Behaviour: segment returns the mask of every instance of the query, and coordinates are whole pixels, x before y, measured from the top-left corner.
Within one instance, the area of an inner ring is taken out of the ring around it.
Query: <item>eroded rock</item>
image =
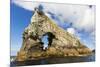
[[[63,29],[61,28],[57,25],[41,11],[40,11],[37,9],[36,9],[34,14],[31,19],[31,22],[27,28],[25,28],[25,31],[23,33],[23,43],[21,48],[17,55],[16,60],[17,61],[33,60],[35,60],[43,58],[52,57],[50,56],[54,57],[52,56],[59,57],[74,56],[82,56],[91,54],[91,50],[84,45],[75,37],[71,34],[70,34]],[[48,40],[49,42],[48,47],[44,52],[43,47],[43,43],[41,41],[41,37],[44,35],[47,34],[49,36]]]

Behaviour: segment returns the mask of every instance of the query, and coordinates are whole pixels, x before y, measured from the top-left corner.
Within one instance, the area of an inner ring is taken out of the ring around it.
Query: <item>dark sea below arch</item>
[[[88,56],[84,56],[78,57],[74,56],[70,57],[65,57],[53,58],[54,57],[42,59],[38,60],[34,60],[22,62],[18,62],[14,61],[10,62],[10,66],[12,67],[19,66],[24,66],[37,65],[43,65],[54,64],[58,64],[67,63],[65,64],[70,63],[75,63],[88,62],[94,62],[95,60],[95,54],[93,53],[92,55]],[[14,58],[14,57],[13,56],[13,58]]]

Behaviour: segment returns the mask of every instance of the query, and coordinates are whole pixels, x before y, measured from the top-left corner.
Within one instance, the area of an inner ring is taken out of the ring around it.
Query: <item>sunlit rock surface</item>
[[[17,61],[35,60],[42,59],[42,58],[55,57],[60,57],[75,56],[86,56],[91,54],[91,50],[80,42],[78,38],[75,37],[71,34],[67,32],[63,29],[61,28],[57,25],[41,11],[40,11],[37,9],[35,9],[35,12],[31,19],[31,21],[29,25],[27,26],[29,27],[26,27],[23,33],[23,43],[21,48],[17,55],[16,60]],[[41,40],[42,36],[45,36],[43,35],[48,35],[49,38],[48,39],[49,42],[48,47],[46,50],[43,50],[43,42]]]

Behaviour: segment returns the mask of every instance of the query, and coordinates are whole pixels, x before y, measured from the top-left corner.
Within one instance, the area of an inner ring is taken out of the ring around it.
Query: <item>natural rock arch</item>
[[[45,13],[41,13],[41,11],[40,11],[37,9],[36,9],[34,14],[31,19],[31,22],[28,27],[26,27],[23,33],[23,41],[22,46],[20,50],[17,55],[16,60],[17,61],[23,61],[27,60],[40,59],[43,57],[45,58],[53,56],[59,57],[59,56],[63,57],[64,56],[80,56],[80,55],[82,56],[91,54],[91,50],[87,47],[81,43],[79,39],[73,36],[71,35],[73,34],[68,33],[68,32],[61,28],[56,24],[47,16],[46,17]],[[48,37],[48,46],[50,46],[47,51],[43,51],[42,49],[43,47],[43,43],[41,43],[41,39],[43,35],[44,36],[47,35]],[[69,46],[71,46],[70,48],[69,50]],[[73,48],[74,47],[76,48]]]

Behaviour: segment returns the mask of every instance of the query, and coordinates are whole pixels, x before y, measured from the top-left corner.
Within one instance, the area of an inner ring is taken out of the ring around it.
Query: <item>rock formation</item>
[[[46,16],[44,12],[40,11],[39,11],[36,7],[35,12],[31,19],[31,22],[27,28],[26,27],[23,33],[23,43],[21,48],[17,55],[16,60],[17,61],[33,60],[41,59],[42,58],[55,57],[59,57],[74,56],[86,56],[90,54],[91,54],[91,50],[80,42],[78,38],[75,37],[71,34],[70,34],[63,29],[61,28],[57,25],[49,18]],[[43,48],[43,43],[41,41],[42,36],[45,36],[43,35],[48,35],[49,38],[48,39],[49,42],[48,47],[44,52]]]

